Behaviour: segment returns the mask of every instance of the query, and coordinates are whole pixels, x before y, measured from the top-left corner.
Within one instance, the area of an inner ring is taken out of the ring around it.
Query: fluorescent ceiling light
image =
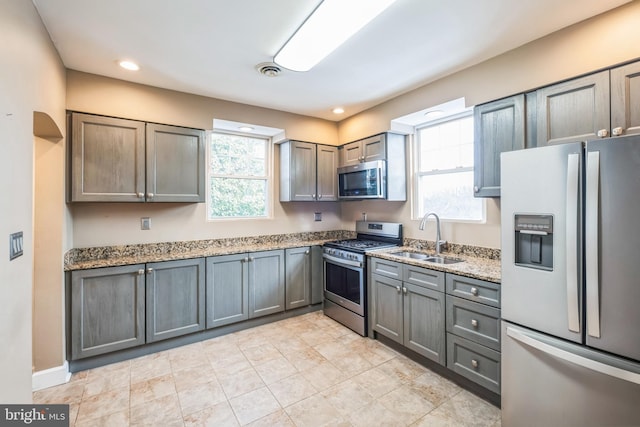
[[[396,0],[324,0],[306,20],[275,56],[274,62],[288,69],[295,71],[307,71],[314,66],[373,19]]]

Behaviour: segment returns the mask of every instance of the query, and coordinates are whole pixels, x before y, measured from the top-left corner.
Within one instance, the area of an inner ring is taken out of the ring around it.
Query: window
[[[270,170],[270,160],[271,142],[269,138],[217,132],[212,132],[210,136],[208,154],[208,186],[207,211],[208,219],[235,218],[265,218],[269,216],[271,195]]]
[[[473,115],[469,112],[455,117],[417,128],[417,136],[416,209],[417,216],[422,217],[425,213],[434,212],[438,214],[441,219],[478,221],[484,220],[484,204],[482,199],[474,198],[473,193],[474,178],[473,167],[474,158],[473,145]]]

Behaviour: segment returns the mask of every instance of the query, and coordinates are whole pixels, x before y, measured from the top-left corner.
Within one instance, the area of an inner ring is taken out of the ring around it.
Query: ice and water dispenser
[[[514,219],[515,243],[515,265],[544,270],[553,270],[553,215],[520,214],[515,214]]]

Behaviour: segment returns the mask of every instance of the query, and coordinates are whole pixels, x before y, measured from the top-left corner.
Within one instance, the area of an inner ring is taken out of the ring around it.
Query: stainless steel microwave
[[[372,161],[338,168],[338,177],[339,199],[386,199],[386,161]]]

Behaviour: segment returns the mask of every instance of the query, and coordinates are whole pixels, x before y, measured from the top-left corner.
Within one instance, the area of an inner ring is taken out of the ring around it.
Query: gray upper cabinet
[[[612,136],[616,136],[640,133],[640,62],[636,62],[627,65],[611,69],[611,126]]]
[[[91,269],[71,272],[71,313],[70,317],[71,329],[71,359],[74,360],[98,355],[144,344],[145,340],[145,264],[127,266]]]
[[[236,254],[211,257],[206,258],[206,328],[212,328],[245,320],[249,318],[248,303],[249,286],[248,265],[248,254]]]
[[[312,276],[311,247],[301,247],[299,248],[290,248],[285,250],[286,286],[285,290],[286,302],[285,310],[292,309],[309,305],[311,302],[311,280]]]
[[[537,146],[541,146],[589,140],[610,136],[610,100],[609,71],[604,71],[546,87],[537,91]]]
[[[203,330],[205,326],[205,258],[192,259],[152,263],[146,264],[146,334],[147,342],[156,341]]]
[[[521,94],[474,107],[474,196],[479,197],[500,197],[500,153],[525,148],[525,96]]]
[[[291,201],[337,201],[337,176],[338,148],[334,147],[307,142],[290,140],[279,145],[280,149],[280,201],[286,202]]]
[[[94,202],[98,201],[115,202],[143,202],[145,198],[145,123],[136,121],[73,113],[72,118],[71,158],[71,189],[70,200],[76,202]]]
[[[205,192],[205,153],[204,134],[201,130],[148,123],[146,127],[146,183],[147,201],[162,202],[204,202]]]
[[[285,265],[284,250],[274,250],[251,253],[249,255],[249,302],[249,317],[253,318],[283,311],[285,310]]]
[[[340,165],[345,166],[353,165],[364,162],[379,160],[385,160],[387,155],[386,136],[385,134],[381,134],[359,140],[346,144],[342,148],[342,153]]]
[[[204,202],[204,166],[204,131],[79,113],[71,113],[71,151],[70,202]]]

